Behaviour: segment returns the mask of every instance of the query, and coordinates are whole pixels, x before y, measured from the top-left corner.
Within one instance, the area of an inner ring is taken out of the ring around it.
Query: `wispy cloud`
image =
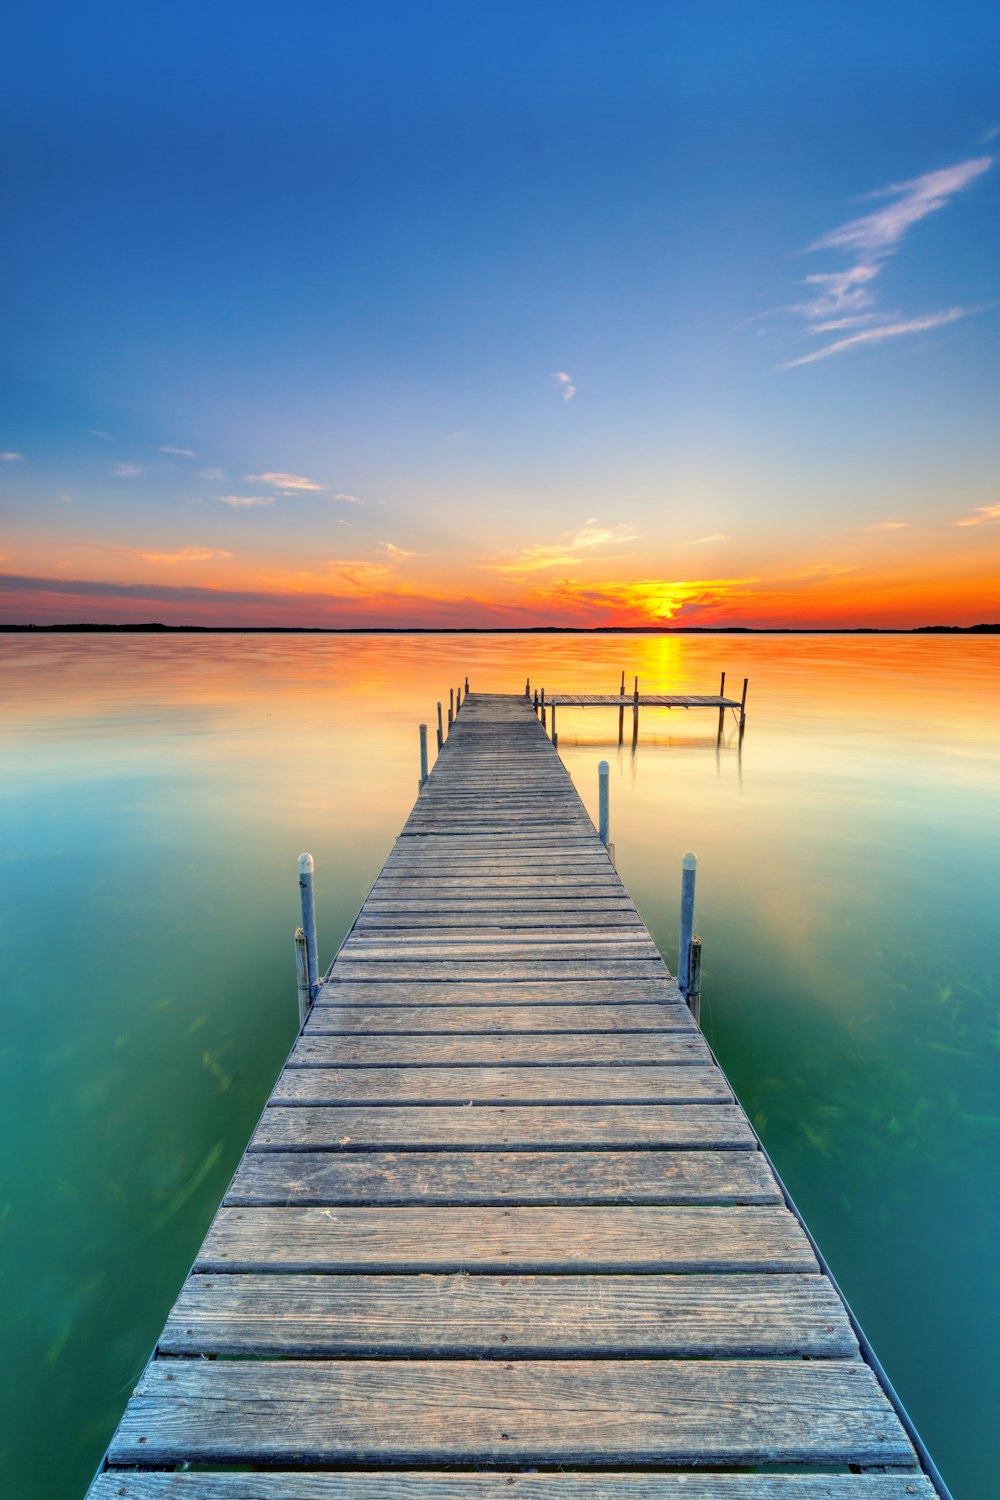
[[[909,522],[890,519],[881,522],[869,524],[856,528],[858,531],[869,532],[885,532],[908,528]]]
[[[220,480],[226,477],[222,469],[214,467],[206,467],[197,471],[197,477],[204,479],[215,480]]]
[[[12,462],[23,461],[24,455],[15,451],[8,450],[0,452],[0,461],[7,462]]]
[[[271,495],[265,496],[258,495],[248,496],[232,495],[214,497],[220,502],[234,508],[248,508],[272,505],[275,497]]]
[[[246,475],[248,481],[264,483],[289,496],[298,492],[313,492],[326,493],[328,488],[307,477],[288,473],[271,471],[255,475]]]
[[[577,388],[569,374],[563,371],[553,372],[551,378],[562,396],[563,400],[567,402],[573,399],[577,392]]]
[[[803,334],[809,338],[841,335],[806,354],[779,364],[776,370],[785,371],[888,340],[940,328],[984,309],[958,306],[915,316],[878,309],[875,284],[887,259],[896,254],[910,230],[929,215],[939,212],[993,166],[992,156],[982,156],[887,187],[868,195],[869,200],[885,200],[880,207],[819,236],[807,248],[807,252],[841,251],[853,257],[847,266],[807,275],[801,284],[807,289],[807,297],[764,316],[787,315],[801,320]]]
[[[701,538],[695,539],[685,544],[691,546],[702,545],[708,543],[712,543],[728,539],[730,534],[725,534],[715,533]]]
[[[112,469],[113,477],[122,478],[130,478],[136,476],[143,472],[142,467],[131,463],[120,462],[115,464]]]
[[[968,316],[977,309],[954,307],[943,311],[912,319],[869,327],[776,367],[780,372],[825,359],[862,345],[877,343],[885,340],[941,327]]]
[[[110,433],[96,429],[88,429],[89,434],[103,441],[114,441],[113,437]]]
[[[525,574],[553,567],[572,566],[579,563],[581,556],[602,548],[617,547],[638,539],[638,534],[625,524],[610,528],[597,526],[594,522],[589,522],[575,534],[565,534],[563,540],[551,545],[532,545],[513,558],[487,564],[496,572]]]
[[[345,492],[335,492],[335,500],[348,503],[354,505],[364,505],[368,502],[364,498]]]
[[[165,564],[196,563],[231,558],[232,552],[198,547],[187,547],[171,552],[148,551],[143,549],[108,544],[104,546],[95,546],[93,550],[108,551],[139,558],[147,563],[156,564]]]
[[[870,255],[882,256],[894,252],[910,228],[924,218],[946,206],[951,198],[992,167],[992,157],[984,156],[928,173],[900,184],[893,184],[868,195],[889,200],[884,207],[845,224],[820,237],[809,246],[810,250],[844,248]]]
[[[197,456],[192,450],[168,445],[161,445],[159,451],[163,453],[186,457],[187,458],[193,459]]]
[[[969,527],[1000,522],[1000,502],[986,506],[976,507],[972,515],[955,521],[951,525],[958,527]]]
[[[418,555],[417,553],[403,549],[395,545],[388,541],[384,541],[379,544],[390,558],[396,561],[403,561],[414,557]]]

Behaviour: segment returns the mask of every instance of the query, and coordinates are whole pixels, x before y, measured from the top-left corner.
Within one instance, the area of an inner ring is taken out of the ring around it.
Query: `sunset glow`
[[[910,626],[1000,619],[1000,497],[996,414],[1000,115],[993,74],[1000,20],[978,7],[943,12],[848,4],[836,29],[797,6],[645,6],[625,24],[612,6],[412,9],[387,2],[369,11],[307,6],[279,24],[243,6],[179,7],[168,29],[141,8],[114,8],[114,24],[92,28],[67,7],[55,42],[46,16],[23,15],[0,111],[15,163],[6,184],[5,384],[0,412],[0,623],[125,622],[339,627]]]

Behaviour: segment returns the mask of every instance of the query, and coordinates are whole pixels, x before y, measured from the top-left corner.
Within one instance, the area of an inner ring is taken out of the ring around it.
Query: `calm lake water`
[[[1000,1012],[1000,638],[819,637],[0,637],[2,853],[0,961],[4,989],[0,1307],[4,1425],[0,1463],[11,1493],[59,1499],[84,1492],[297,1030],[291,935],[297,919],[296,855],[315,854],[321,946],[332,957],[414,801],[418,771],[417,725],[467,672],[474,690],[518,691],[527,675],[549,690],[615,691],[622,669],[643,688],[706,693],[749,676],[748,728],[740,754],[732,727],[717,747],[713,713],[643,711],[638,748],[619,747],[614,710],[562,710],[559,749],[590,810],[596,813],[597,761],[611,761],[612,831],[620,871],[669,964],[675,964],[680,854],[700,854],[697,926],[704,940],[703,1027],[956,1497],[977,1500],[992,1492],[995,1469]]]

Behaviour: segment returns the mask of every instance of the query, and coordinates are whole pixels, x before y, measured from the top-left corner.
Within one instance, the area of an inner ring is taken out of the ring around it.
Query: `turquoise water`
[[[467,672],[474,689],[515,692],[527,676],[550,690],[613,691],[623,669],[643,687],[707,692],[751,678],[742,753],[731,728],[718,746],[714,714],[643,711],[637,748],[618,745],[614,710],[560,711],[560,753],[593,812],[598,759],[612,763],[612,830],[619,868],[669,963],[675,959],[680,853],[697,850],[705,1030],[958,1500],[977,1500],[991,1492],[996,1401],[1000,974],[1000,640],[904,637],[234,637],[0,637],[2,878],[0,956],[5,1024],[0,1050],[5,1167],[0,1195],[0,1333],[5,1351],[0,1469],[14,1491],[46,1499],[84,1492],[297,1029],[291,934],[297,919],[296,855],[307,848],[316,856],[321,942],[332,956],[407,814],[417,789],[417,725]]]

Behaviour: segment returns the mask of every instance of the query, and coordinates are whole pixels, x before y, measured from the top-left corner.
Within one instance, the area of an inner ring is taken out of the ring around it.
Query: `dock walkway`
[[[566,772],[525,697],[471,695],[321,990],[114,1438],[92,1500],[580,1500],[931,1500],[936,1492],[855,1337],[851,1324],[597,835]]]

